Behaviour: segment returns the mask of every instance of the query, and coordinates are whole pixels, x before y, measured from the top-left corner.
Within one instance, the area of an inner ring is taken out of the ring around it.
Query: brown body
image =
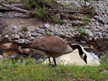
[[[23,45],[22,48],[31,48],[35,50],[36,52],[41,51],[43,51],[40,53],[44,53],[41,55],[47,55],[51,57],[55,58],[68,53],[72,52],[74,50],[67,44],[65,43],[67,42],[65,42],[59,38],[54,36],[49,36],[51,37],[44,37],[40,39],[37,39],[33,41],[28,44]]]

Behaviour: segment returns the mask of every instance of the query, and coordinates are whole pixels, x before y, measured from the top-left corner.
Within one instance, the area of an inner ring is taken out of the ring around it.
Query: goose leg
[[[50,56],[49,58],[48,56],[49,60],[50,65],[51,63]]]
[[[56,61],[55,57],[54,59],[53,57],[53,61],[55,65],[56,66],[57,66]],[[49,58],[49,64],[50,62],[49,66],[51,63],[50,57],[47,58]],[[54,67],[53,64],[52,67]]]
[[[56,66],[57,66],[56,61],[55,57],[54,59],[53,57],[53,61],[55,65]]]

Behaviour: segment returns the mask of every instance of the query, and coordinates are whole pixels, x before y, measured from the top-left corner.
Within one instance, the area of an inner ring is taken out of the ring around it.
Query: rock
[[[81,43],[85,44],[87,42],[85,41],[81,41]]]
[[[18,43],[21,44],[25,43],[25,39],[20,39],[19,38]]]
[[[88,39],[90,41],[94,40],[92,39],[94,38],[90,36]]]
[[[12,26],[14,31],[15,30],[17,29],[17,26],[14,25]]]
[[[1,47],[3,49],[7,49],[11,48],[12,43],[4,43],[6,44],[2,44]]]
[[[24,23],[21,19],[21,24],[25,24]]]
[[[93,18],[92,17],[91,22],[95,22],[95,19]]]
[[[56,14],[52,17],[56,20],[60,20],[61,18],[59,13]]]
[[[29,32],[27,32],[26,35],[26,37],[31,37],[31,33]]]
[[[104,22],[103,18],[98,16],[95,16],[93,17],[102,23],[104,23]]]
[[[20,47],[18,49],[19,52],[25,54],[23,53],[29,54],[30,53],[30,49],[27,48],[23,49]]]
[[[2,32],[2,28],[3,30],[6,26],[7,28],[7,25],[3,19],[1,17],[0,19],[0,32]]]
[[[106,37],[108,40],[108,33],[106,33]]]
[[[35,38],[34,37],[30,37],[30,40],[34,40]]]
[[[17,57],[18,53],[15,51],[5,51],[4,53],[3,51],[3,56],[6,57],[8,57],[12,59]]]
[[[13,48],[17,46],[17,44],[9,43],[5,43],[1,45],[1,49],[6,49]]]
[[[82,21],[72,21],[72,25],[75,26],[81,25],[82,26],[87,25]]]
[[[90,36],[93,36],[93,33],[88,29],[84,29],[84,32]]]
[[[38,33],[32,33],[30,34],[34,37],[38,37],[39,36]]]
[[[49,29],[50,25],[49,24],[45,24],[44,27],[47,29]]]
[[[55,31],[57,32],[54,32],[54,35],[59,36],[59,32]]]
[[[84,28],[89,29],[90,29],[90,26],[86,25],[88,26],[84,26]]]
[[[12,39],[19,39],[20,37],[20,35],[16,34],[11,36],[14,38]]]
[[[28,43],[31,42],[27,39],[25,39],[25,43]]]
[[[40,31],[41,29],[37,27],[36,30],[36,31]]]
[[[85,52],[87,56],[87,64],[82,60],[84,59],[81,59],[80,55],[79,57],[79,51],[77,49],[72,52],[68,54],[60,56],[61,57],[56,58],[56,63],[59,65],[72,65],[72,64],[84,66],[85,65],[89,65],[93,66],[100,65],[100,62],[99,61],[94,59],[92,55],[91,55],[83,49],[84,50],[84,54]],[[42,63],[47,64],[49,63],[49,62],[48,58],[47,60]],[[51,63],[53,63],[52,57],[51,59]]]
[[[19,34],[20,38],[24,38],[24,34],[23,34],[20,32],[18,32],[18,36]]]

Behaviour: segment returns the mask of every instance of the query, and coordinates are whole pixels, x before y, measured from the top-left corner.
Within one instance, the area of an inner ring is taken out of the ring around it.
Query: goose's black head
[[[73,50],[78,49],[79,50],[79,54],[80,56],[85,62],[87,65],[87,56],[83,51],[82,47],[79,45],[69,45],[71,46]]]

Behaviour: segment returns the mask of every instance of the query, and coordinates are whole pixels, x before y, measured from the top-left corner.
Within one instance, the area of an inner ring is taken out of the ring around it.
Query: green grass
[[[55,67],[53,67],[46,65],[39,63],[41,64],[36,64],[35,60],[34,60],[30,58],[29,59],[25,59],[25,63],[21,64],[19,64],[20,60],[19,59],[16,63],[16,61],[12,61],[8,59],[4,59],[2,63],[0,63],[0,81],[73,81],[73,79],[75,79],[81,81],[87,81],[91,80],[100,81],[108,81],[108,62],[104,62],[102,61],[101,65],[97,66],[82,66],[70,65],[72,66],[64,65],[66,66],[62,65],[59,65]]]
[[[28,30],[27,26],[22,26],[21,30],[22,28],[22,31],[28,31]]]
[[[47,37],[48,36],[54,36],[51,34],[46,34],[45,36]]]

